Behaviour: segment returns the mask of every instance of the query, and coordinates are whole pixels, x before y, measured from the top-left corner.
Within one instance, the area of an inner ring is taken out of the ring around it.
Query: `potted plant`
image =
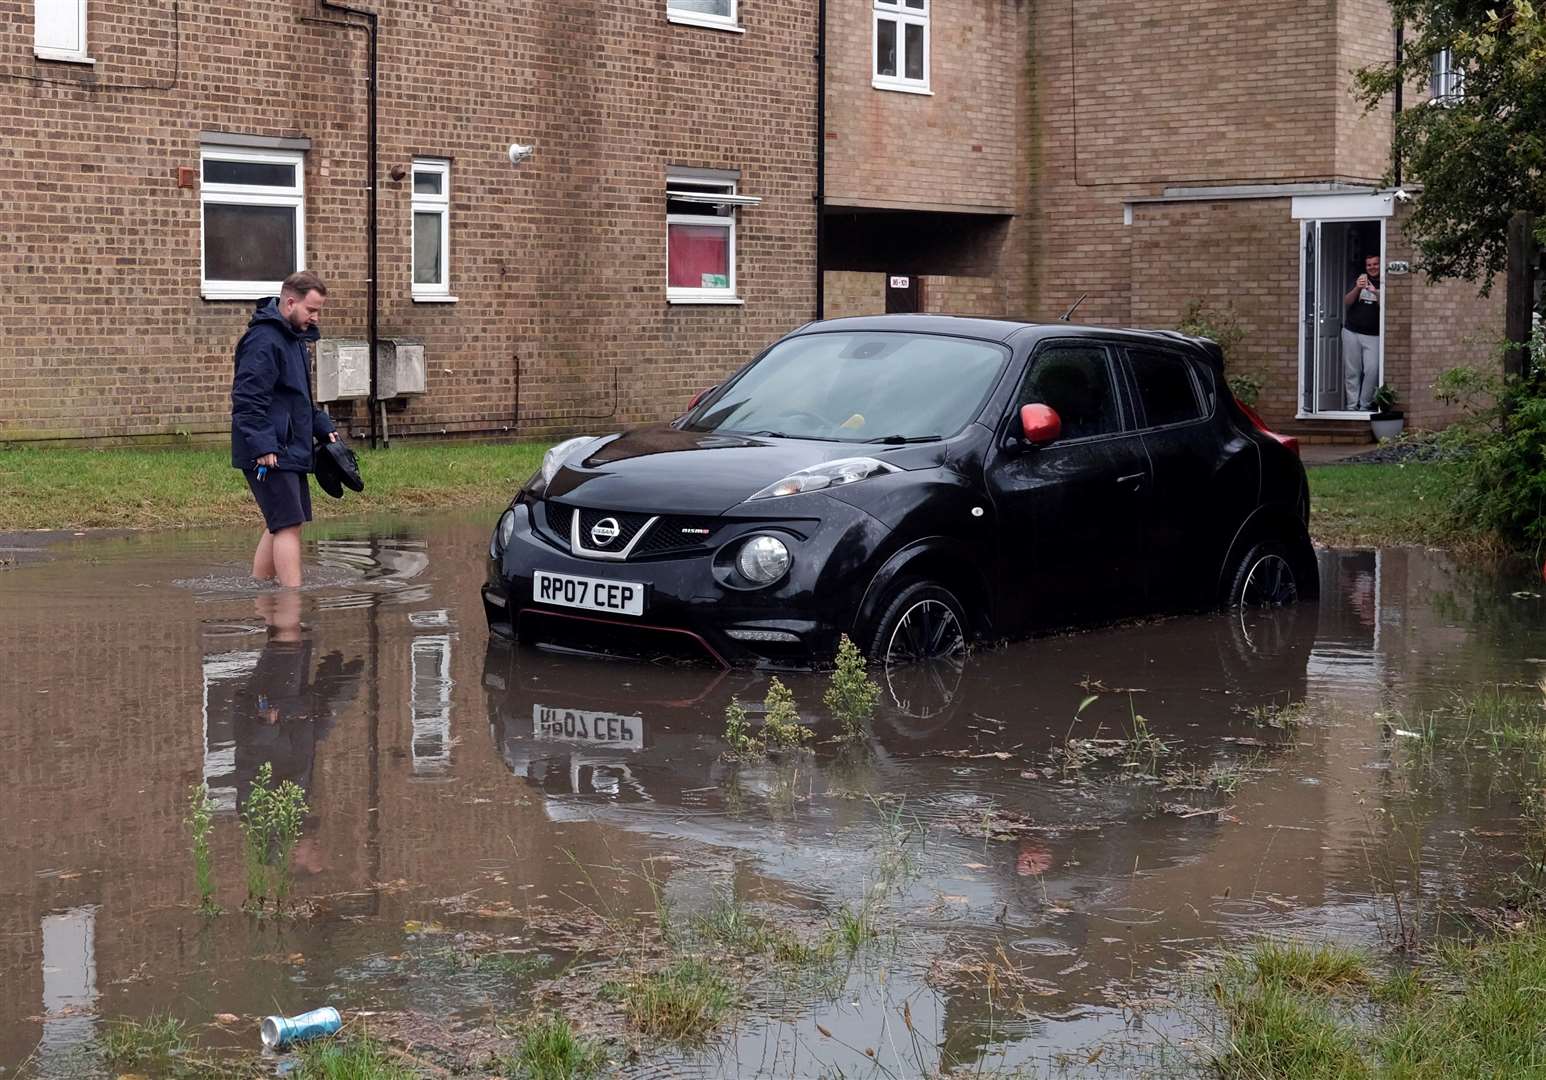
[[[1370,415],[1371,426],[1374,437],[1381,441],[1399,436],[1404,427],[1404,413],[1396,408],[1397,400],[1397,393],[1389,384],[1382,384],[1376,391],[1372,398],[1373,411]]]

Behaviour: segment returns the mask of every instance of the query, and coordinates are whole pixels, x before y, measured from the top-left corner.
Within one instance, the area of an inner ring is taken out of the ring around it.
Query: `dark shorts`
[[[244,470],[244,474],[255,499],[264,517],[267,530],[272,533],[311,521],[311,504],[307,474],[269,469],[264,480],[257,480],[255,470]]]

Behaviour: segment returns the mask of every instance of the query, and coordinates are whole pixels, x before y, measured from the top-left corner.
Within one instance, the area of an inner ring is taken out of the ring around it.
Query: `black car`
[[[1308,488],[1294,440],[1276,435],[1228,392],[1217,345],[1175,333],[912,315],[843,319],[809,324],[777,342],[671,422],[617,434],[571,439],[553,448],[495,526],[483,599],[491,631],[561,648],[796,663],[829,659],[846,632],[873,658],[895,660],[949,655],[972,641],[1149,612],[1218,605],[1283,605],[1316,595],[1318,578],[1308,531]]]

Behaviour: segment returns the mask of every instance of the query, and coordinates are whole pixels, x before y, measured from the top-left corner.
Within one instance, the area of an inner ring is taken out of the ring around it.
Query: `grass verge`
[[[1374,981],[1361,956],[1326,945],[1318,948],[1267,946],[1227,963],[1216,990],[1228,1025],[1228,1036],[1212,1064],[1220,1076],[1234,1078],[1406,1077],[1509,1078],[1540,1075],[1542,1056],[1539,1034],[1546,1026],[1546,921],[1537,920],[1494,940],[1470,945],[1445,944],[1422,969]]]
[[[17,448],[0,451],[0,530],[115,528],[161,528],[246,524],[257,530],[262,524],[242,474],[231,467],[227,449],[103,450]],[[459,506],[484,505],[508,499],[539,465],[547,443],[412,443],[374,451],[355,445],[367,490],[334,500],[313,487],[313,509],[316,520]]]
[[[1334,547],[1411,546],[1451,547],[1479,553],[1498,550],[1498,546],[1455,524],[1450,512],[1450,502],[1459,480],[1454,464],[1415,462],[1402,464],[1333,464],[1307,468],[1311,497],[1311,534],[1317,542]]]

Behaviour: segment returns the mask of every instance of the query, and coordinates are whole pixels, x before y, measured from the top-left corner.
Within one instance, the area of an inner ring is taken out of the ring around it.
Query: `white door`
[[[1354,220],[1305,220],[1301,222],[1300,407],[1302,417],[1362,418],[1367,414],[1349,411],[1345,396],[1345,380],[1342,345],[1345,312],[1344,299],[1364,267],[1365,257],[1377,254],[1383,269],[1385,234],[1383,219]],[[1384,311],[1381,305],[1380,342],[1384,340]],[[1383,368],[1383,347],[1379,360]]]

